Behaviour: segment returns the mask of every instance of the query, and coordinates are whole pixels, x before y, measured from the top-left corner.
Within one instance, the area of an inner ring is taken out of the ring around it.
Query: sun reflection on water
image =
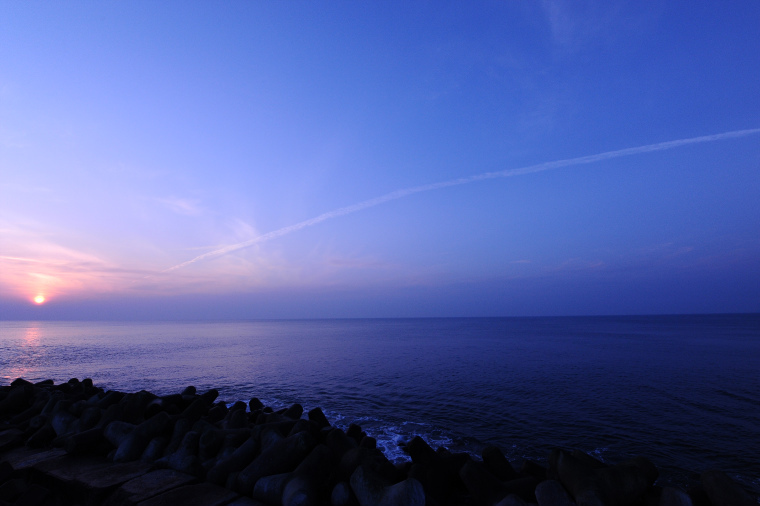
[[[34,357],[40,353],[42,346],[42,328],[35,324],[24,329],[23,333],[17,337],[17,343],[23,350],[20,355],[27,357],[27,360],[17,360],[10,363],[3,376],[5,382],[11,382],[17,378],[31,379],[28,377],[34,373],[33,365],[28,362],[28,357]]]
[[[30,346],[35,346],[35,347],[40,345],[40,341],[41,331],[40,327],[34,326],[35,327],[30,327],[26,329],[24,336],[24,341],[25,345]]]

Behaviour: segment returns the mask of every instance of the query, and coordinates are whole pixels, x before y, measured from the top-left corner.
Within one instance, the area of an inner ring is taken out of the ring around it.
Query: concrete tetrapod
[[[408,478],[396,484],[390,485],[381,477],[366,466],[361,465],[352,473],[350,481],[351,487],[361,506],[425,506],[425,493],[421,484],[415,478]]]
[[[117,448],[114,458],[114,462],[126,462],[139,459],[148,445],[151,439],[164,431],[170,423],[169,416],[164,410],[156,414],[152,417],[138,425],[121,441]]]
[[[239,494],[250,495],[257,481],[264,476],[289,472],[295,469],[317,443],[309,432],[301,432],[273,443],[268,447],[245,468],[237,475],[237,487]]]
[[[207,475],[207,480],[218,485],[224,485],[228,477],[231,473],[238,472],[250,464],[260,449],[260,444],[258,438],[251,437],[239,447],[232,452],[232,454],[217,461],[216,465],[210,469]]]
[[[710,470],[702,473],[700,477],[701,482],[713,506],[757,506],[757,502],[734,481],[721,471],[714,470]]]
[[[517,472],[497,447],[484,448],[481,461],[468,454],[432,448],[419,436],[402,446],[413,462],[392,464],[377,446],[377,442],[354,423],[345,431],[332,427],[318,407],[306,413],[300,403],[276,411],[253,399],[247,403],[216,403],[217,390],[198,395],[193,387],[179,394],[159,396],[144,391],[128,394],[95,388],[90,381],[71,380],[57,386],[51,381],[32,384],[21,379],[0,388],[0,488],[18,496],[18,486],[42,486],[53,494],[72,493],[86,485],[93,506],[119,483],[151,469],[172,468],[192,481],[205,478],[206,484],[189,485],[175,492],[163,491],[161,502],[179,498],[200,504],[202,496],[240,506],[261,505],[259,500],[249,497],[237,497],[228,490],[250,494],[272,506],[321,505],[344,506],[384,506],[424,504],[431,506],[519,506],[536,503],[540,506],[569,506],[571,497],[578,506],[757,506],[756,500],[735,481],[723,473],[712,471],[702,474],[702,487],[691,487],[688,495],[674,488],[652,486],[659,473],[652,463],[642,457],[610,466],[579,451],[555,450],[550,454],[548,467],[527,459]],[[154,497],[160,488],[137,485],[177,474],[166,469],[136,482],[128,497]],[[73,506],[84,495],[61,501],[59,506]]]

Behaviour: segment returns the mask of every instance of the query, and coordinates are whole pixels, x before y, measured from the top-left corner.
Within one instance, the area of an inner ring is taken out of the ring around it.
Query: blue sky
[[[253,318],[535,315],[760,312],[760,30],[760,3],[747,0],[727,6],[712,2],[535,1],[455,3],[411,2],[251,2],[7,3],[0,18],[0,318]],[[518,174],[510,170],[683,139],[699,140],[654,151],[634,150],[615,157]],[[428,188],[367,206],[351,207],[399,190]],[[426,186],[494,172],[500,176],[440,187]]]

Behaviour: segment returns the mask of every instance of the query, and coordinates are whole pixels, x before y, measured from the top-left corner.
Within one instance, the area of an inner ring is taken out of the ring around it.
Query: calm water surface
[[[33,381],[51,378],[58,382],[74,377],[90,377],[103,388],[174,393],[191,384],[201,389],[216,388],[227,402],[258,397],[273,408],[299,401],[307,410],[319,406],[339,427],[356,422],[377,439],[391,458],[403,458],[396,444],[418,433],[432,444],[476,453],[486,444],[497,444],[514,462],[526,458],[543,461],[551,447],[579,448],[611,462],[637,454],[647,455],[660,468],[663,480],[683,484],[708,467],[723,469],[758,493],[760,483],[760,315],[458,319],[415,319],[136,323],[74,322],[0,322],[0,381],[5,384],[20,376]]]

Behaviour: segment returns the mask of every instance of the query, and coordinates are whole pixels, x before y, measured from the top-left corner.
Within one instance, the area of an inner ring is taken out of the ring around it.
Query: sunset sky
[[[500,2],[4,2],[0,7],[0,319],[188,319],[566,315],[744,312],[760,310],[760,2],[588,1],[522,1]]]

